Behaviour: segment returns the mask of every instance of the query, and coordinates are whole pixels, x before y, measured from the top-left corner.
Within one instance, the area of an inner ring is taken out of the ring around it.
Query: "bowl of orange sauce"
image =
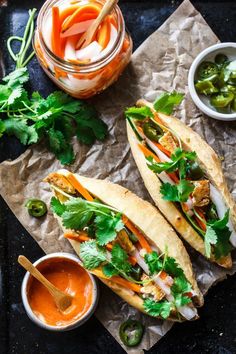
[[[62,312],[58,309],[52,297],[48,291],[38,280],[31,276],[29,272],[26,273],[22,283],[21,293],[24,307],[29,318],[38,325],[43,328],[54,331],[67,331],[80,326],[88,320],[95,311],[98,300],[98,289],[95,278],[82,267],[79,259],[74,255],[67,253],[54,253],[45,256],[36,261],[34,265],[48,280],[61,290],[73,296],[72,304],[66,311]]]

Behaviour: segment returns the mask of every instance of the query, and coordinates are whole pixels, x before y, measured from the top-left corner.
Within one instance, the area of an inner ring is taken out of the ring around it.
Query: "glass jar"
[[[125,24],[120,8],[116,6],[111,15],[116,24],[117,35],[115,40],[110,47],[103,51],[98,59],[87,61],[68,60],[55,54],[49,46],[48,38],[50,30],[49,27],[52,20],[52,8],[56,7],[67,10],[66,6],[84,6],[87,4],[102,7],[106,0],[85,0],[68,2],[68,0],[47,0],[44,4],[40,11],[38,16],[36,29],[33,43],[36,55],[40,64],[45,72],[54,83],[73,97],[85,99],[90,97],[104,90],[115,81],[116,81],[129,62],[132,52],[132,39],[125,29]],[[61,12],[59,16],[62,15],[63,9]],[[51,29],[54,28],[51,24]]]

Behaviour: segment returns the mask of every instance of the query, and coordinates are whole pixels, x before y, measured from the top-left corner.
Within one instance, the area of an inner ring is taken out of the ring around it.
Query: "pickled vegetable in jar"
[[[104,0],[90,0],[70,1],[66,0],[58,1],[47,0],[43,6],[38,16],[37,25],[34,40],[34,46],[36,54],[40,64],[46,73],[54,82],[59,87],[71,95],[77,98],[88,98],[102,91],[116,81],[127,65],[130,60],[132,52],[132,39],[126,31],[123,16],[118,6],[106,17],[98,28],[91,43],[84,47],[80,47],[79,40],[84,33],[98,16],[105,2]]]

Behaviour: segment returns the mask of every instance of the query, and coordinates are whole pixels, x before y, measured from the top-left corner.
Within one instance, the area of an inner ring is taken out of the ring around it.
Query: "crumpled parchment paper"
[[[189,1],[185,0],[170,18],[139,47],[133,55],[131,63],[125,72],[115,85],[93,100],[102,117],[109,124],[109,137],[105,143],[98,142],[90,148],[79,145],[75,139],[76,162],[69,169],[86,176],[101,178],[108,178],[112,181],[121,184],[135,192],[141,197],[150,200],[132,157],[125,132],[125,120],[123,116],[124,108],[135,103],[138,98],[143,97],[154,99],[159,92],[177,90],[185,93],[186,97],[177,113],[180,118],[200,134],[216,151],[220,156],[224,157],[223,166],[231,191],[236,194],[236,156],[234,149],[236,138],[236,124],[218,121],[205,117],[196,109],[188,93],[187,80],[188,70],[193,60],[199,52],[210,45],[215,44],[218,40],[205,21]],[[49,204],[51,196],[48,185],[42,182],[43,178],[49,173],[61,168],[60,163],[41,144],[30,148],[16,160],[3,162],[0,166],[0,190],[1,194],[18,219],[46,253],[61,251],[73,252],[71,246],[63,237],[60,228],[50,211],[44,220],[31,218],[23,206],[25,201],[31,197],[41,198]],[[126,304],[108,289],[102,288],[99,306],[96,312],[97,317],[127,352],[134,354],[143,353],[143,349],[150,349],[172,326],[171,322],[153,319],[140,313]],[[229,272],[207,262],[204,258],[193,251],[189,250],[198,282],[204,294],[216,282],[223,279],[227,273],[233,273],[236,269],[236,258],[235,256],[233,269]],[[129,317],[133,317],[142,321],[146,328],[145,335],[142,342],[138,348],[129,350],[123,346],[119,338],[118,330],[120,323]]]

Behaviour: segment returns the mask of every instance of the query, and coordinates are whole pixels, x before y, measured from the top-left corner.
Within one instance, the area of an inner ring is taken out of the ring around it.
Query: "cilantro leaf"
[[[10,93],[7,101],[8,105],[12,105],[15,101],[16,99],[21,97],[23,89],[23,88],[19,86]]]
[[[112,255],[111,262],[114,267],[121,273],[126,274],[130,272],[132,267],[131,268],[131,264],[128,261],[128,256],[127,254],[119,244],[115,244],[112,249],[111,253]]]
[[[75,155],[72,146],[70,144],[66,144],[61,150],[61,151],[55,154],[55,155],[60,161],[62,165],[69,165],[75,161]]]
[[[9,135],[14,135],[19,139],[21,143],[25,145],[35,143],[38,141],[38,136],[37,132],[34,127],[35,126],[29,126],[25,121],[18,119],[10,119],[3,120],[4,124],[4,132],[8,134]]]
[[[181,294],[177,294],[175,297],[175,306],[178,307],[176,308],[181,307],[188,304],[192,302],[191,298],[187,296]]]
[[[52,210],[56,215],[61,216],[62,216],[62,215],[65,211],[66,210],[66,206],[62,203],[55,197],[52,197],[51,199],[51,203],[50,205]]]
[[[173,257],[166,257],[165,263],[164,265],[164,269],[166,272],[167,273],[174,277],[176,277],[184,275],[184,273],[181,267],[180,266]]]
[[[204,240],[205,244],[205,248],[206,256],[210,258],[211,252],[211,245],[214,245],[214,252],[216,259],[226,256],[231,252],[232,248],[232,246],[229,241],[231,235],[231,231],[230,231],[228,226],[229,216],[229,209],[228,209],[223,218],[219,220],[214,221],[209,221],[207,224],[207,228]]]
[[[89,222],[92,218],[94,214],[94,210],[93,207],[84,200],[81,198],[77,198],[69,200],[65,203],[66,209],[64,213],[62,215],[63,224],[66,228],[78,230],[82,230]]]
[[[102,141],[106,138],[107,134],[107,126],[102,120],[98,118],[98,116],[97,112],[93,106],[90,106],[84,103],[82,103],[77,115],[74,115],[74,118],[77,124],[77,135],[78,139],[84,143],[86,143],[86,136],[81,137],[83,135],[79,134],[79,130],[85,130],[86,134],[88,134],[90,138],[90,141],[97,139]]]
[[[156,173],[161,173],[162,171],[171,172],[178,170],[180,166],[179,167],[180,162],[183,164],[181,161],[189,160],[191,161],[195,160],[197,156],[195,152],[191,152],[185,151],[179,148],[177,148],[171,156],[171,161],[169,162],[158,162],[160,163],[155,162],[153,158],[149,157],[147,158],[148,164],[149,169]],[[183,175],[183,168],[187,169],[185,164],[181,166],[182,173]]]
[[[104,250],[100,247],[97,245],[95,240],[90,240],[92,241],[88,241],[81,243],[79,252],[79,256],[81,259],[85,268],[89,270],[91,270],[96,268],[102,263],[107,260],[106,259],[106,254]]]
[[[131,107],[127,109],[126,108],[125,114],[126,118],[134,119],[138,120],[142,120],[148,117],[151,118],[155,117],[154,116],[151,110],[148,106],[143,106],[141,107]]]
[[[66,145],[66,141],[64,136],[62,132],[58,130],[56,130],[52,128],[51,127],[48,131],[48,135],[49,145],[50,150],[56,154],[56,153],[60,152],[62,148]]]
[[[121,215],[119,214],[114,215],[114,217],[111,213],[107,215],[100,215],[96,216],[95,221],[96,226],[97,228],[96,235],[98,244],[102,246],[112,241],[116,238],[117,234],[124,226],[124,225],[121,219]]]
[[[163,196],[163,199],[169,201],[179,201],[178,190],[176,186],[169,183],[163,183],[161,187],[160,186],[160,191]]]
[[[60,160],[63,165],[70,164],[74,161],[75,158],[73,150],[70,144],[69,145],[65,136],[64,136],[62,132],[51,127],[48,131],[48,138],[49,150],[54,153],[56,157]]]
[[[155,274],[153,273],[158,273],[159,271],[163,269],[163,262],[159,255],[158,256],[157,252],[153,251],[154,252],[148,253],[144,256],[145,261],[147,264],[151,275]]]
[[[189,195],[193,192],[194,188],[194,185],[190,182],[187,180],[183,180],[185,179],[181,180],[180,181],[178,185],[177,183],[178,196],[180,201],[182,202],[186,202],[188,199]]]
[[[63,135],[67,141],[67,142],[70,141],[70,140],[74,133],[74,129],[73,122],[72,118],[71,118],[67,116],[61,116],[59,120],[58,118],[55,122],[55,129],[60,131],[63,132]]]
[[[215,245],[217,242],[217,235],[215,231],[211,226],[207,226],[207,228],[204,239],[205,247],[205,253],[208,258],[210,258],[211,254],[211,245]]]
[[[102,268],[103,273],[105,276],[110,278],[111,277],[119,274],[119,271],[110,263],[106,263],[108,264],[105,264]]]
[[[171,291],[173,295],[181,294],[186,293],[191,291],[191,286],[187,279],[186,279],[185,275],[181,275],[181,276],[176,277],[175,276],[174,283],[171,288]]]
[[[62,216],[63,225],[67,228],[71,229],[80,230],[84,229],[84,227],[91,227],[91,221],[94,216],[95,218],[93,221],[93,232],[95,233],[97,240],[99,246],[103,246],[112,241],[116,238],[118,232],[123,229],[124,225],[121,219],[121,214],[115,213],[109,209],[106,205],[101,204],[97,202],[89,202],[81,198],[74,198],[70,200],[65,202],[65,210],[61,216]]]
[[[157,112],[161,112],[168,115],[172,114],[175,105],[179,105],[182,102],[184,95],[180,93],[178,93],[174,91],[175,92],[169,93],[163,93],[158,97],[154,103],[154,107]]]
[[[103,121],[99,119],[96,111],[93,107],[82,101],[74,99],[62,91],[55,91],[46,98],[43,98],[38,92],[34,92],[30,99],[27,92],[22,86],[30,78],[26,68],[22,68],[14,71],[4,78],[5,84],[0,86],[0,112],[5,113],[10,108],[12,118],[6,119],[6,127],[1,124],[1,136],[5,133],[9,135],[14,135],[24,144],[31,144],[37,142],[41,139],[45,138],[49,150],[55,154],[62,164],[70,164],[74,162],[75,157],[71,141],[72,136],[77,135],[78,140],[86,144],[90,144],[94,143],[96,139],[100,140],[104,140],[107,134],[107,126]]]
[[[215,221],[208,222],[209,225],[215,229],[217,229],[224,230],[227,225],[229,221],[229,209],[228,209],[225,214],[223,218]]]
[[[169,201],[181,202],[185,202],[187,201],[189,196],[192,192],[194,189],[194,185],[190,182],[188,181],[183,179],[176,185],[172,185],[169,183],[163,183],[161,187],[160,186],[160,191],[163,195],[163,199]]]
[[[163,301],[155,302],[155,301],[148,298],[144,300],[144,308],[146,312],[150,315],[154,317],[162,317],[163,319],[167,319],[170,315],[171,311],[173,307],[172,303],[165,300]]]
[[[115,244],[112,249],[111,254],[111,259],[109,263],[103,266],[103,272],[107,277],[111,277],[119,274],[126,278],[127,278],[132,268],[130,263],[128,261],[128,256],[127,254],[119,244]]]
[[[24,67],[15,70],[8,75],[6,76],[2,79],[7,85],[9,87],[15,88],[15,86],[17,86],[26,82],[29,80],[29,76],[28,71],[26,67]]]

